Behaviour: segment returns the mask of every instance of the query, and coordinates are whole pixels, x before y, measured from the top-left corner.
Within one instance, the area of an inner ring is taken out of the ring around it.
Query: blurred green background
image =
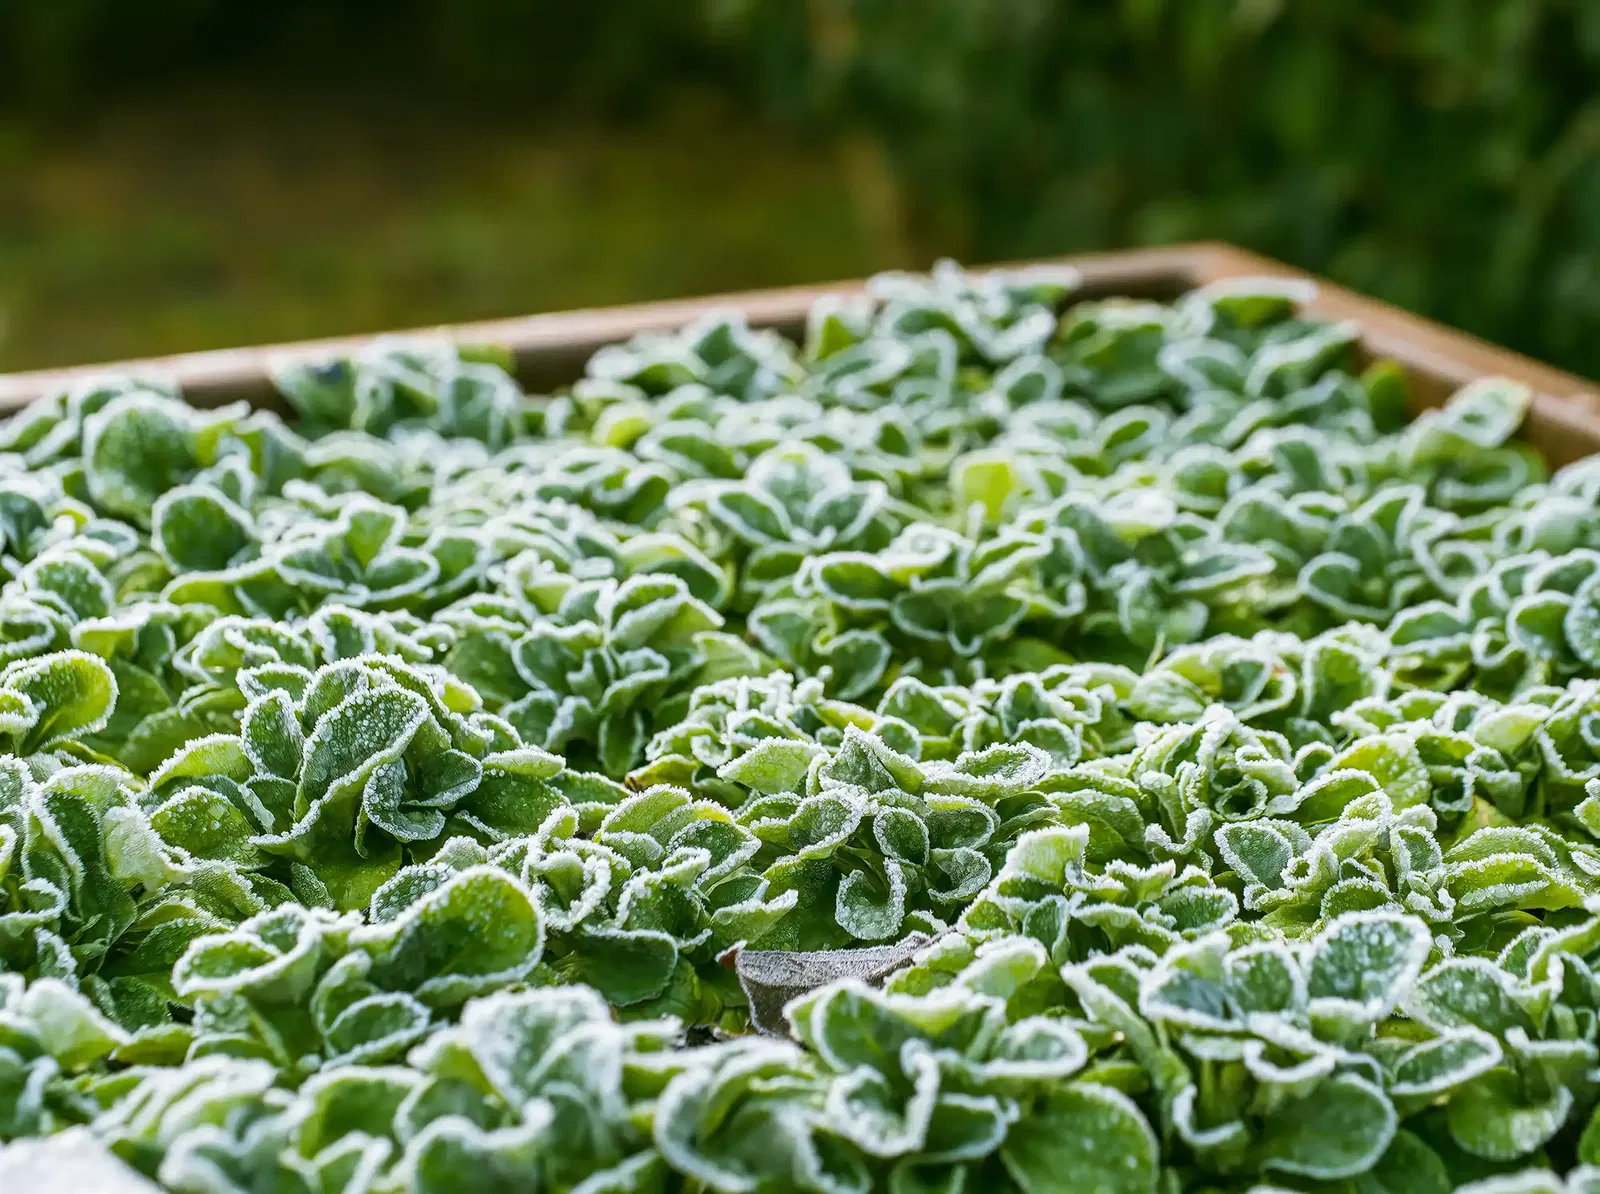
[[[1210,237],[1242,243],[1594,377],[1600,373],[1600,10],[1595,0],[596,0],[275,0],[0,0],[0,369],[395,327],[739,287],[827,279],[950,256],[977,261]]]

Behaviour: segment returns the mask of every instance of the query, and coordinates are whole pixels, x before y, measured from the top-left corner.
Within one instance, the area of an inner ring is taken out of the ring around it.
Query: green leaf
[[[1420,1043],[1405,1052],[1395,1063],[1388,1089],[1392,1097],[1435,1096],[1462,1085],[1499,1064],[1503,1054],[1499,1044],[1491,1035],[1475,1029],[1462,1029],[1452,1035]]]
[[[1119,1090],[1079,1081],[1048,1097],[1013,1126],[1000,1153],[1008,1172],[1025,1194],[1082,1192],[1086,1194],[1154,1194],[1161,1169],[1156,1138],[1135,1103]]]
[[[1363,1015],[1375,1022],[1408,997],[1433,944],[1426,925],[1417,918],[1381,911],[1348,913],[1340,917],[1310,943],[1306,993],[1313,1000],[1334,1000],[1359,1005]]]
[[[11,664],[0,674],[0,688],[14,692],[27,702],[31,715],[29,727],[20,737],[18,748],[25,755],[97,731],[107,724],[117,699],[117,684],[111,669],[99,658],[80,651],[65,651]]]
[[[1269,1115],[1263,1127],[1259,1146],[1263,1168],[1323,1180],[1351,1177],[1362,1173],[1379,1160],[1395,1136],[1398,1115],[1382,1091],[1368,1081],[1353,1074],[1343,1074],[1322,1083],[1312,1096],[1292,1102]]]
[[[1453,1094],[1447,1110],[1450,1136],[1465,1152],[1494,1161],[1512,1161],[1534,1153],[1562,1128],[1572,1107],[1573,1095],[1566,1086],[1557,1086],[1540,1100],[1526,1097],[1514,1072],[1503,1068],[1489,1071]]]
[[[143,520],[148,517],[157,498],[187,480],[199,464],[195,450],[192,412],[182,404],[151,391],[135,391],[117,398],[85,420],[83,453],[88,490],[97,502],[114,513]]]
[[[255,540],[251,517],[247,512],[220,492],[205,486],[183,486],[163,493],[152,508],[152,543],[165,560],[177,571],[220,571],[229,567]]]
[[[472,996],[505,987],[528,976],[542,956],[545,926],[532,894],[512,876],[495,867],[474,867],[457,874],[388,923],[359,929],[351,939],[373,955],[373,980],[390,989],[409,991],[426,1006],[443,1009],[458,1006]]]

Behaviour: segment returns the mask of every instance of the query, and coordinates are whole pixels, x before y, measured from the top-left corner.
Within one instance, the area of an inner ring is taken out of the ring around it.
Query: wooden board
[[[1231,278],[1266,276],[1314,280],[1318,291],[1308,310],[1323,319],[1355,319],[1363,328],[1362,347],[1367,357],[1393,360],[1408,370],[1420,409],[1436,406],[1468,380],[1499,374],[1529,384],[1536,396],[1523,434],[1557,464],[1600,451],[1600,392],[1593,383],[1295,270],[1281,263],[1222,243],[1198,244],[1053,258],[1082,272],[1084,297],[1120,295],[1169,299],[1193,288]],[[595,349],[645,330],[673,330],[712,310],[740,309],[752,325],[798,333],[812,302],[824,294],[859,294],[864,283],[854,281],[548,314],[413,330],[402,334],[442,334],[467,342],[501,345],[512,352],[520,380],[533,390],[573,381]],[[280,361],[328,359],[372,341],[370,335],[222,350],[72,368],[0,375],[0,413],[96,374],[126,372],[176,383],[190,401],[206,407],[240,399],[276,406],[269,375]]]

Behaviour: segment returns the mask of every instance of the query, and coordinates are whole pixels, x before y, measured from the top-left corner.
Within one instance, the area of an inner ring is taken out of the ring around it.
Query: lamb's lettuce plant
[[[1359,329],[1305,316],[1301,288],[1267,281],[1209,286],[1176,301],[1071,300],[1071,270],[970,275],[950,265],[816,304],[799,343],[728,314],[607,347],[559,394],[525,395],[495,351],[385,340],[337,362],[292,362],[278,379],[295,421],[237,406],[202,413],[148,379],[95,379],[0,423],[0,1143],[71,1130],[174,1194],[443,1194],[470,1189],[597,1194],[1595,1194],[1600,1175],[1600,468],[1584,461],[1553,473],[1515,436],[1532,398],[1516,384],[1484,379],[1408,423],[1404,375],[1355,355]]]

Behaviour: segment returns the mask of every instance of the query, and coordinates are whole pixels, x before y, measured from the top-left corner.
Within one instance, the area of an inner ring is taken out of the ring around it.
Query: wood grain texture
[[[1233,278],[1267,276],[1314,281],[1318,291],[1308,310],[1321,318],[1358,321],[1362,329],[1362,350],[1369,358],[1394,360],[1408,371],[1419,409],[1438,406],[1457,388],[1479,376],[1502,375],[1530,385],[1536,397],[1523,434],[1557,464],[1600,451],[1600,393],[1594,383],[1311,276],[1271,259],[1219,242],[1081,255],[1050,260],[1080,270],[1084,297],[1129,296],[1169,299],[1196,287]],[[847,281],[414,329],[398,335],[443,335],[463,341],[503,346],[512,353],[518,378],[531,389],[550,388],[573,380],[594,350],[642,331],[669,331],[712,311],[740,309],[752,325],[798,333],[813,302],[821,296],[861,294],[863,281]],[[122,371],[179,385],[191,402],[208,407],[236,400],[278,406],[269,378],[280,362],[327,359],[370,343],[375,337],[367,335],[223,350],[0,376],[0,413],[98,374]],[[1019,261],[985,268],[1008,269],[1034,263]]]

